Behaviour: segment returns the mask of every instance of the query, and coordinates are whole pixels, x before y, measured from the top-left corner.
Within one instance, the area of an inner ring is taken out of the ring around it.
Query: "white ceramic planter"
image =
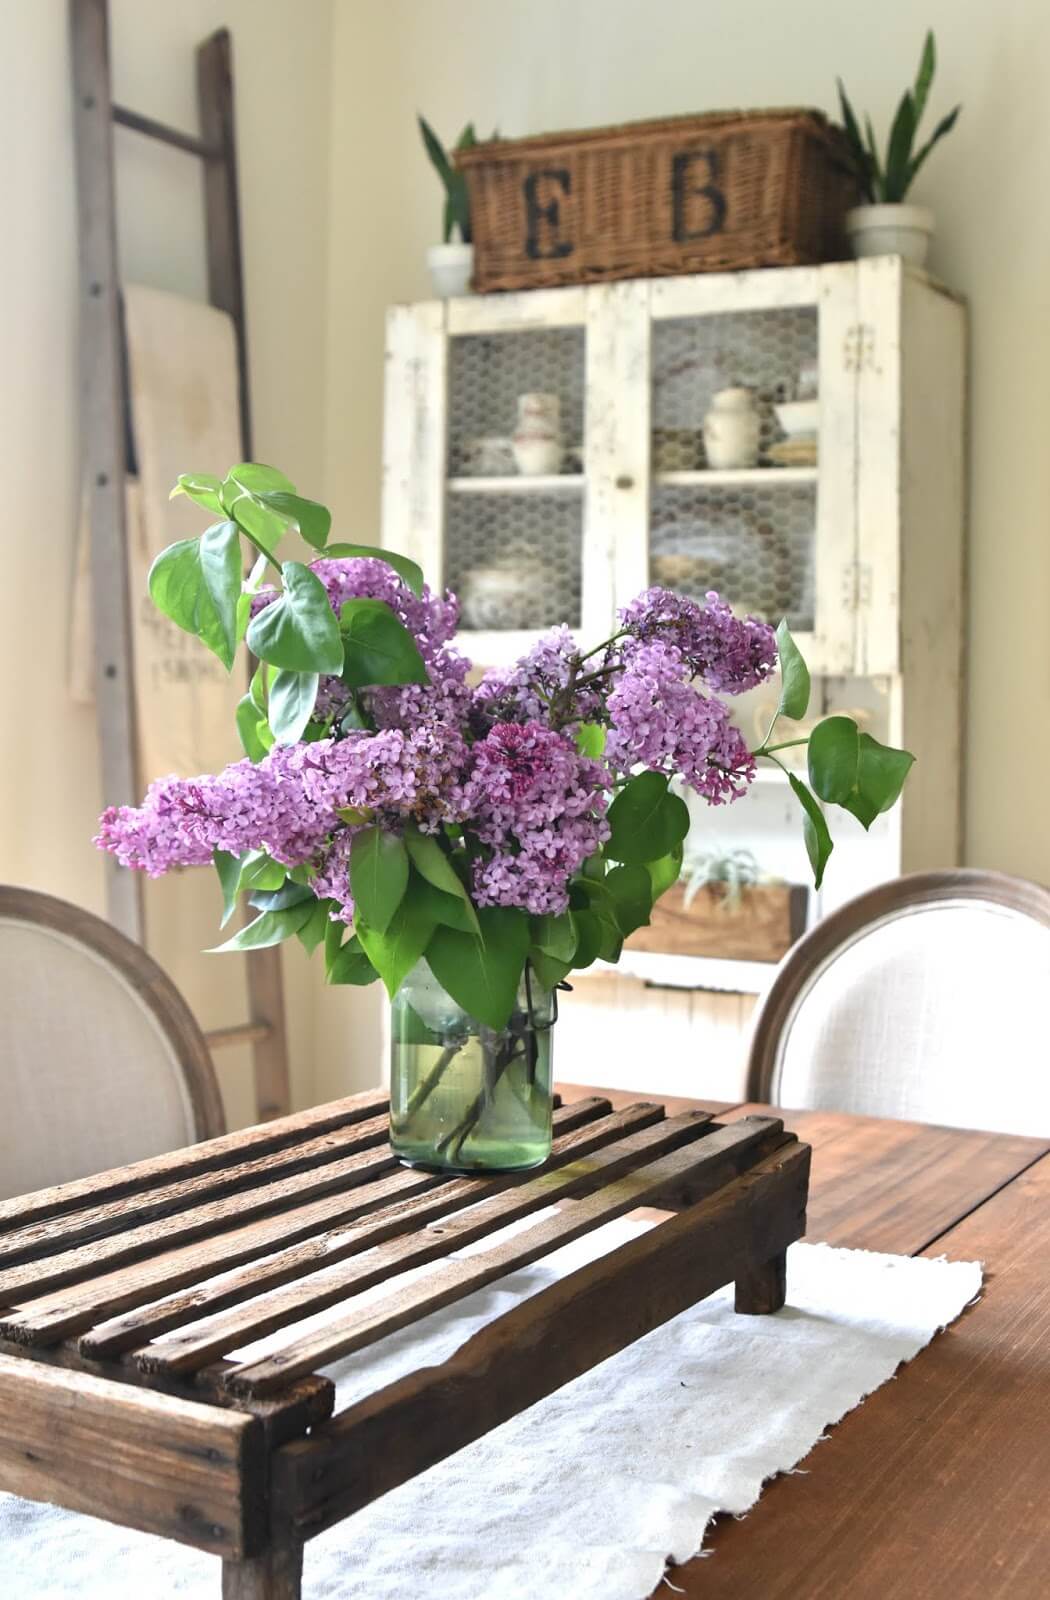
[[[924,265],[934,228],[933,212],[925,207],[902,204],[882,204],[855,207],[846,214],[845,224],[854,256],[859,258],[880,255],[897,255],[917,266]]]
[[[427,251],[427,263],[435,295],[441,298],[461,296],[470,293],[473,268],[473,245],[458,242],[430,246]]]

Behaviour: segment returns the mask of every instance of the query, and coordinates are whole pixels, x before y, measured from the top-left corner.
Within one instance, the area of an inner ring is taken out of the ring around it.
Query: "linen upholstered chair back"
[[[0,1197],[5,1198],[127,1163],[221,1133],[225,1129],[220,1096],[205,1039],[181,996],[150,956],[103,921],[64,901],[24,889],[0,886]]]
[[[1050,1134],[1050,1082],[1045,1017],[1050,988],[1050,891],[1036,884],[979,870],[909,875],[861,895],[813,928],[786,957],[754,1019],[747,1090],[751,1099],[801,1109],[820,1108],[1023,1134]]]

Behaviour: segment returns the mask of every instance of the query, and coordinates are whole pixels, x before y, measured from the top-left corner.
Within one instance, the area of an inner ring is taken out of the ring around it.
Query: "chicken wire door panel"
[[[448,343],[447,493],[443,560],[443,582],[460,597],[463,631],[488,638],[538,631],[563,622],[576,629],[582,622],[586,336],[582,325],[453,336]]]
[[[655,292],[651,344],[651,483],[647,580],[700,598],[715,589],[739,611],[754,612],[774,624],[785,616],[816,671],[844,671],[852,665],[855,598],[855,444],[856,378],[843,359],[856,285],[852,267],[799,274],[797,286],[805,298],[793,300],[789,273],[777,274],[778,302],[745,306],[726,283],[726,312],[711,309],[718,296],[708,284],[698,294],[704,314],[689,315],[686,285],[663,308]],[[758,428],[753,450],[726,459],[705,441],[705,419],[732,399],[733,392]],[[765,295],[773,274],[753,275]]]

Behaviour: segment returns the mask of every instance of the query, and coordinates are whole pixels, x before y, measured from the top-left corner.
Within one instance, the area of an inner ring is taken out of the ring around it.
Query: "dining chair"
[[[1050,984],[1050,890],[1034,883],[984,870],[955,870],[908,875],[859,895],[815,926],[788,952],[755,1016],[751,1036],[747,1093],[752,1100],[803,1109],[829,1109],[1020,1134],[1050,1134],[1050,1085],[1045,1016]]]
[[[55,1184],[209,1138],[225,1131],[222,1103],[207,1044],[184,999],[149,955],[100,918],[61,899],[19,887],[0,887],[0,1199]]]

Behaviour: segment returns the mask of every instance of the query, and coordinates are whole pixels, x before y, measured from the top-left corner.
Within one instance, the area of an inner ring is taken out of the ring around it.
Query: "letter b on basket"
[[[562,168],[550,168],[528,174],[523,185],[527,226],[525,253],[532,260],[565,258],[575,249],[571,240],[558,238],[562,223],[561,208],[561,197],[571,193],[571,180],[569,170]]]

